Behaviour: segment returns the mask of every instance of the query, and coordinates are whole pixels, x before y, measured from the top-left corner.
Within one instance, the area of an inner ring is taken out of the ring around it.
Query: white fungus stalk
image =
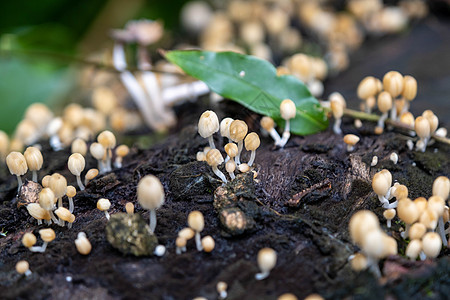
[[[157,222],[156,219],[156,209],[161,207],[165,200],[165,196],[163,187],[160,181],[156,176],[151,175],[147,175],[139,181],[137,188],[137,197],[140,204],[144,209],[150,210],[149,225],[150,234],[154,234]]]
[[[207,153],[206,158],[207,163],[211,166],[214,173],[225,183],[227,183],[227,180],[224,174],[218,169],[218,165],[219,165],[224,162],[222,155],[219,150],[215,149],[212,149]]]
[[[283,132],[282,137],[278,146],[283,147],[285,146],[288,141],[290,137],[290,119],[295,118],[296,114],[296,108],[295,104],[292,100],[288,99],[286,99],[281,102],[280,107],[280,112],[281,116],[285,121],[285,127]]]
[[[188,216],[188,223],[189,227],[193,229],[195,232],[195,238],[196,246],[198,251],[202,251],[203,249],[203,245],[202,247],[200,232],[203,231],[204,227],[204,219],[203,214],[199,211],[192,211]]]
[[[275,124],[273,119],[267,116],[265,116],[261,119],[260,123],[261,127],[268,132],[274,141],[275,143],[275,145],[278,145],[280,143],[281,139],[280,135],[278,133],[274,128]]]
[[[162,99],[166,105],[172,105],[177,104],[183,100],[195,99],[200,96],[206,94],[210,92],[209,87],[202,81],[195,81],[191,83],[186,83],[166,88],[162,92]]]

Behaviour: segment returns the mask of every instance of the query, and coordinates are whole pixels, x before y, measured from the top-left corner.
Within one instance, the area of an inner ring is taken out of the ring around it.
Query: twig
[[[347,116],[355,119],[359,119],[364,120],[377,122],[380,118],[381,117],[375,114],[370,114],[363,112],[350,109],[344,109],[344,116]],[[401,122],[392,120],[393,119],[388,119],[384,122],[387,124],[397,128],[402,129],[409,131],[414,131],[413,127]],[[450,139],[445,137],[443,137],[437,136],[433,133],[432,138],[439,142],[450,145]],[[324,107],[323,108],[325,112],[331,112],[330,108]]]

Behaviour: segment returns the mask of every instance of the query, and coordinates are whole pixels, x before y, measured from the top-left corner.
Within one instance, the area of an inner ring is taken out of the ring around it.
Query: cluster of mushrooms
[[[231,179],[235,178],[234,173],[236,169],[244,173],[249,171],[253,165],[256,155],[256,150],[260,145],[260,140],[258,134],[254,132],[248,133],[248,126],[243,120],[234,120],[231,118],[225,118],[220,123],[215,112],[208,110],[201,115],[198,125],[198,133],[204,138],[208,139],[209,147],[197,153],[197,161],[206,161],[211,166],[213,171],[224,183],[228,182],[227,178],[217,167],[225,161],[225,168]],[[227,138],[229,142],[225,145],[224,149],[228,156],[224,159],[221,153],[215,146],[213,138],[214,133],[220,131],[222,137]],[[244,145],[247,151],[252,151],[248,163],[241,163],[240,158]]]
[[[203,230],[205,225],[204,220],[203,214],[199,211],[193,211],[189,213],[187,221],[189,227],[184,228],[179,231],[175,242],[176,246],[176,254],[180,254],[187,251],[187,242],[191,239],[195,237],[195,241],[196,247],[198,251],[203,251],[208,253],[212,251],[215,246],[215,242],[213,238],[209,235],[202,238],[200,234]]]

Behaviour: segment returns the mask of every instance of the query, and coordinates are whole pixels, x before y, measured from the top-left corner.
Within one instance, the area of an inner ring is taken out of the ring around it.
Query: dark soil
[[[341,136],[334,135],[330,130],[307,137],[293,137],[284,149],[274,149],[270,138],[263,138],[256,159],[257,176],[252,194],[242,196],[250,204],[239,208],[254,218],[254,226],[240,235],[232,236],[221,226],[213,202],[214,190],[221,184],[204,162],[195,162],[195,153],[208,144],[196,132],[197,117],[207,108],[198,103],[180,109],[179,134],[170,135],[167,140],[147,150],[133,148],[123,167],[94,180],[74,198],[76,220],[71,230],[53,225],[57,239],[50,243],[45,253],[32,253],[20,244],[24,232],[37,232],[45,225],[37,226],[24,207],[17,209],[15,177],[8,174],[5,167],[1,168],[0,205],[0,227],[6,235],[0,238],[0,299],[191,299],[197,295],[216,300],[215,286],[219,280],[228,283],[229,299],[274,299],[282,293],[291,292],[302,298],[315,291],[330,299],[349,297],[375,299],[391,296],[400,299],[446,298],[450,291],[450,262],[447,248],[435,261],[411,262],[400,256],[391,257],[380,264],[386,276],[380,284],[369,272],[355,273],[350,268],[346,259],[358,249],[350,243],[347,226],[352,213],[361,209],[370,209],[378,215],[384,229],[399,241],[399,254],[404,252],[406,244],[399,236],[400,222],[394,222],[392,230],[387,229],[382,218],[382,209],[371,187],[370,179],[374,173],[384,168],[391,170],[393,178],[409,188],[411,198],[430,195],[432,182],[439,175],[449,176],[449,147],[436,143],[423,154],[408,151],[406,147],[407,136],[397,132],[389,132],[379,136],[369,134],[375,124],[368,123],[358,132],[351,124],[353,120],[345,120],[343,127],[344,133],[356,133],[362,137],[354,152],[347,153]],[[148,213],[136,203],[136,183],[147,173],[160,177],[165,189],[167,202],[157,211],[158,221],[156,232],[159,243],[168,247],[164,257],[124,255],[110,245],[105,236],[106,219],[103,212],[96,209],[96,202],[101,196],[110,199],[112,204],[111,214],[123,212],[125,203],[130,201],[136,204],[136,212],[148,220]],[[198,252],[191,240],[186,253],[176,256],[174,243],[178,231],[186,226],[187,214],[198,209],[205,215],[205,228],[201,236],[210,235],[215,239],[216,247],[212,253]],[[75,179],[66,168],[69,151],[51,152],[43,141],[45,167],[39,177],[59,171],[74,185]],[[278,263],[267,280],[257,281],[253,277],[257,272],[256,257],[258,249],[271,246],[278,254]],[[234,103],[226,102],[215,108],[220,118],[227,116],[246,119],[251,131],[256,130],[257,118]],[[84,231],[92,244],[92,252],[89,256],[78,255],[74,242],[79,231]],[[22,259],[28,260],[33,275],[27,278],[15,273],[15,263]],[[396,166],[388,159],[392,151],[399,153],[399,162]],[[373,155],[380,157],[376,167],[369,167]],[[87,167],[95,167],[95,161],[88,160]]]

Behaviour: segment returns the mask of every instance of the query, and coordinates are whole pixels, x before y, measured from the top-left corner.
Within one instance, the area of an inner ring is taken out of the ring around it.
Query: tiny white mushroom
[[[256,280],[262,280],[268,277],[270,273],[271,270],[275,267],[277,260],[277,256],[276,251],[270,248],[264,248],[260,250],[259,251],[257,257],[258,266],[261,272],[256,274],[255,277]]]

